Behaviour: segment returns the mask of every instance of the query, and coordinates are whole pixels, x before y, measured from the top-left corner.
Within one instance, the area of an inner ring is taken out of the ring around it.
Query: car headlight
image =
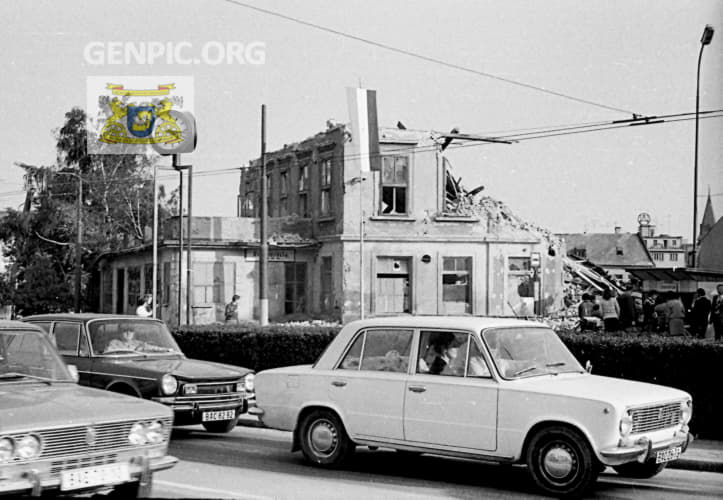
[[[128,438],[129,442],[133,445],[143,445],[147,443],[146,429],[141,422],[137,422],[133,424],[130,430]]]
[[[163,424],[159,421],[151,421],[146,428],[145,436],[149,444],[158,444],[164,442],[163,428]]]
[[[246,392],[254,392],[254,390],[255,384],[254,386],[255,375],[254,373],[250,373],[245,376],[244,381],[244,388]]]
[[[178,381],[174,376],[169,374],[164,374],[161,380],[161,389],[164,395],[169,395],[174,394],[178,388]]]
[[[188,395],[193,395],[197,394],[198,390],[198,386],[195,384],[184,384],[183,389],[183,394]]]
[[[681,423],[686,425],[691,421],[693,411],[693,407],[692,400],[688,400],[681,403]]]
[[[620,421],[619,428],[620,434],[624,437],[628,436],[631,432],[633,427],[633,420],[631,414],[629,410],[627,410],[622,417]]]
[[[0,438],[0,462],[6,462],[12,460],[15,450],[15,443],[11,438],[7,437]]]
[[[41,445],[40,439],[34,435],[26,435],[17,444],[16,452],[18,457],[25,460],[35,458],[40,455]]]

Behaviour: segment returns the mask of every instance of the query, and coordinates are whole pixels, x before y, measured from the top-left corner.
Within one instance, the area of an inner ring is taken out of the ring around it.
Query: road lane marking
[[[191,491],[204,494],[204,495],[208,494],[207,498],[231,497],[231,498],[247,500],[274,500],[274,497],[249,494],[241,494],[238,492],[202,487],[177,482],[154,479],[153,484],[155,485],[178,489]]]

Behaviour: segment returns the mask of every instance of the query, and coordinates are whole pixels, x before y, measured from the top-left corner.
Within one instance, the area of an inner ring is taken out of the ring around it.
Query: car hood
[[[574,398],[591,399],[607,402],[624,406],[637,406],[687,398],[691,398],[689,394],[681,390],[665,386],[623,379],[585,374],[561,374],[521,379],[513,382],[522,390],[530,390],[537,392]]]
[[[172,417],[172,411],[163,405],[145,400],[108,391],[90,388],[67,382],[57,382],[50,385],[35,382],[0,384],[0,434],[28,429],[38,429],[61,426],[85,425],[120,420],[136,420]]]
[[[142,371],[148,375],[155,375],[159,376],[169,373],[180,379],[189,380],[239,379],[252,371],[242,367],[213,362],[177,357],[158,357],[134,358],[120,358],[113,361],[111,365],[128,370]]]

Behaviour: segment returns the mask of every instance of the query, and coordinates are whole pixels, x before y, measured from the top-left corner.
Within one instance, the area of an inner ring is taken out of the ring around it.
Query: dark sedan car
[[[140,397],[162,403],[174,410],[174,425],[187,425],[202,424],[209,432],[228,432],[235,427],[239,415],[247,411],[249,402],[254,396],[254,373],[248,368],[186,358],[163,322],[157,319],[120,315],[82,314],[68,314],[32,315],[22,320],[41,327],[48,333],[67,363],[77,366],[81,384]]]

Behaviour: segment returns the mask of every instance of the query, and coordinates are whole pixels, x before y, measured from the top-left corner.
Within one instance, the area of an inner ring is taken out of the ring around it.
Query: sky
[[[345,88],[360,86],[377,90],[379,125],[394,126],[399,120],[412,129],[500,135],[541,127],[561,127],[629,119],[633,115],[656,116],[694,112],[698,54],[704,25],[711,24],[718,31],[703,53],[700,83],[700,111],[723,109],[723,2],[715,0],[534,1],[320,0],[297,2],[277,0],[55,1],[11,0],[0,3],[3,25],[0,56],[0,133],[0,207],[17,208],[23,201],[22,171],[15,162],[52,166],[56,159],[53,131],[62,125],[64,114],[74,106],[85,107],[88,76],[192,76],[199,146],[182,161],[194,165],[193,215],[235,216],[239,176],[237,169],[260,155],[260,107],[267,106],[267,150],[273,150],[325,130],[327,119],[349,122]],[[636,232],[638,213],[648,212],[660,232],[692,238],[695,120],[672,122],[450,150],[454,171],[468,188],[485,185],[484,194],[505,202],[516,214],[555,232],[612,232],[615,226]],[[710,188],[716,219],[723,215],[723,117],[699,120],[699,219]],[[180,54],[141,64],[115,56],[115,45],[139,47],[159,42]],[[162,168],[158,179],[169,191],[177,186],[177,173]],[[390,47],[436,60],[425,60],[385,48]],[[230,61],[220,59],[221,50],[234,55]]]

